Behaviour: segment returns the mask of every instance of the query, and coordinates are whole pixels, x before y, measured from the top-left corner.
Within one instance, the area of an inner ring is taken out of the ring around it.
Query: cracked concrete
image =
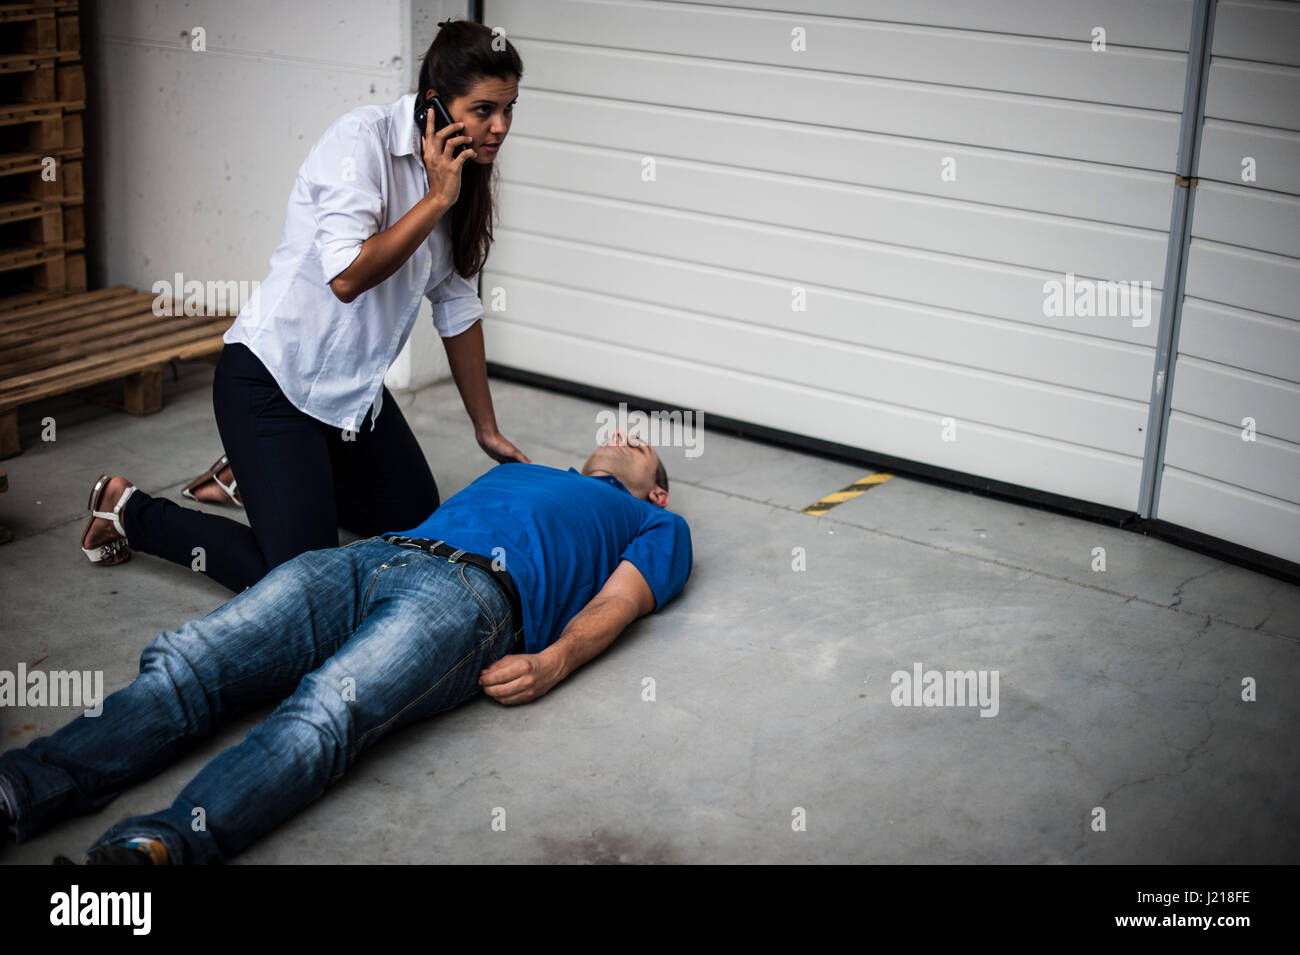
[[[862,476],[865,469],[710,432],[707,421],[702,455],[665,448],[674,506],[692,525],[696,563],[692,580],[677,602],[632,627],[604,654],[536,703],[507,709],[483,697],[378,743],[331,792],[241,856],[236,862],[964,862],[1223,863],[1300,861],[1300,759],[1293,741],[1300,709],[1300,588],[1138,534],[897,477],[815,518],[800,509]],[[86,491],[99,471],[125,474],[149,492],[171,496],[218,455],[208,364],[194,361],[167,385],[164,412],[141,420],[66,398],[25,409],[20,421],[28,451],[3,463],[11,482],[0,509],[16,540],[0,548],[0,668],[102,669],[109,692],[132,680],[141,650],[156,633],[214,609],[229,595],[203,576],[141,554],[118,568],[92,568],[77,549]],[[271,704],[232,721],[170,769],[126,792],[100,813],[65,822],[23,845],[0,850],[0,862],[45,864],[57,852],[76,855],[112,822],[167,805],[200,766],[270,712]],[[498,381],[492,385],[502,430],[540,464],[579,464],[595,439],[597,404]],[[398,397],[447,497],[492,464],[475,445],[455,388],[446,383]],[[999,715],[986,719],[971,707],[895,706],[893,675],[917,663],[936,670],[999,671]],[[0,747],[18,746],[61,727],[76,709],[0,707]],[[39,441],[39,421],[56,418],[57,442]],[[1257,680],[1258,702],[1242,700],[1244,678]],[[1106,571],[1092,571],[1094,547],[1106,548]],[[646,676],[656,680],[655,702],[641,699]],[[1090,827],[1097,807],[1107,812],[1104,833]],[[806,570],[793,570],[794,548],[803,548]],[[490,826],[497,808],[505,811],[505,832]],[[791,826],[801,809],[807,831]]]

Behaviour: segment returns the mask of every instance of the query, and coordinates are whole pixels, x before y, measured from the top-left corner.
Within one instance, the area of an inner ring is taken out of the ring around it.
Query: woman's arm
[[[353,262],[329,283],[331,289],[342,302],[348,303],[364,292],[380,284],[396,272],[428,237],[450,207],[433,194],[426,194],[410,210],[388,229],[377,233],[367,238]]]
[[[466,410],[474,425],[476,439],[484,452],[502,464],[509,461],[533,462],[498,431],[486,371],[482,321],[476,321],[467,330],[455,336],[442,338],[454,381],[460,393]]]
[[[455,157],[450,154],[455,146],[472,138],[461,134],[464,123],[453,123],[434,133],[432,129],[433,115],[431,111],[421,143],[422,153],[430,190],[404,215],[388,229],[379,232],[366,239],[355,259],[328,284],[342,302],[350,302],[364,292],[378,285],[395,273],[427,238],[459,197],[462,167],[476,152],[468,147]]]

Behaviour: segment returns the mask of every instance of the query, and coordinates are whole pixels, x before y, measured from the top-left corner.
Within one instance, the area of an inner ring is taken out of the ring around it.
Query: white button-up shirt
[[[477,276],[468,281],[453,269],[449,212],[396,273],[345,305],[327,285],[353,262],[367,238],[392,226],[429,191],[413,115],[414,92],[387,106],[362,106],[338,118],[313,146],[299,170],[287,206],[280,242],[270,261],[268,276],[247,299],[223,341],[244,344],[263,362],[294,406],[312,417],[342,429],[358,430],[373,405],[372,424],[380,412],[384,375],[408,339],[424,295],[433,303],[433,321],[442,338],[459,335],[485,314],[476,290]]]

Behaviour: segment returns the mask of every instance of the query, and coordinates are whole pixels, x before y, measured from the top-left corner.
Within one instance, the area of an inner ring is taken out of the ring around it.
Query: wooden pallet
[[[82,175],[84,157],[85,68],[81,61],[79,0],[0,0],[0,294],[8,295],[24,291],[74,293],[87,290]]]
[[[4,4],[0,8],[0,50],[7,52],[23,52],[34,53],[57,52],[59,47],[59,34],[54,9]]]
[[[228,315],[156,316],[152,308],[158,296],[122,286],[74,294],[36,293],[0,301],[0,459],[20,453],[16,413],[21,406],[49,397],[66,394],[111,380],[126,379],[122,409],[141,416],[162,410],[162,369],[168,361],[218,355],[223,347],[222,337],[234,318]]]

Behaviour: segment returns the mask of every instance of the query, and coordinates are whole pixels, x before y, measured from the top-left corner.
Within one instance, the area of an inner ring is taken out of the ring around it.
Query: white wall
[[[88,77],[89,101],[99,105],[100,152],[86,157],[87,193],[99,197],[98,217],[104,234],[88,242],[91,274],[148,291],[157,280],[174,281],[175,272],[200,281],[261,282],[280,234],[285,205],[296,172],[311,145],[337,116],[362,104],[391,102],[414,87],[419,60],[444,16],[466,16],[465,0],[275,0],[193,0],[185,4],[152,0],[90,0],[85,41],[96,72]],[[386,379],[392,387],[415,387],[445,375],[447,366],[425,301],[416,330]],[[195,27],[204,28],[206,51],[192,49]]]

